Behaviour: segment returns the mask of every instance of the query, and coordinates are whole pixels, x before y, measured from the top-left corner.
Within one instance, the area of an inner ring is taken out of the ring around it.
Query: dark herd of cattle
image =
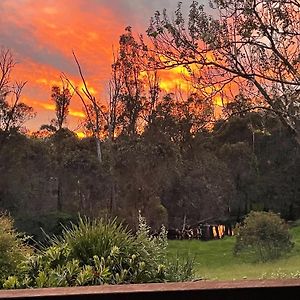
[[[169,229],[168,232],[168,239],[172,240],[177,239],[177,240],[194,239],[204,240],[205,241],[215,239],[220,239],[227,235],[228,236],[233,236],[234,234],[233,229],[231,224],[200,224],[196,226],[186,226],[185,228],[181,229]]]

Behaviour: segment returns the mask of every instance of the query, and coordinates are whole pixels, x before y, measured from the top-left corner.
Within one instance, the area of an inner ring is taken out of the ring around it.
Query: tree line
[[[140,209],[154,230],[167,223],[169,229],[204,221],[238,221],[251,210],[273,210],[287,219],[299,218],[300,155],[299,150],[299,67],[299,2],[279,0],[217,1],[213,3],[220,17],[214,20],[196,1],[192,1],[188,22],[184,19],[180,3],[172,18],[165,12],[155,14],[147,31],[148,41],[143,37],[135,38],[129,26],[121,36],[118,51],[114,53],[108,99],[99,99],[90,91],[78,57],[73,53],[84,88],[80,90],[69,79],[67,74],[61,74],[62,85],[52,87],[51,98],[56,108],[54,119],[48,124],[43,124],[35,135],[27,136],[21,132],[25,121],[34,116],[33,109],[21,102],[21,93],[25,83],[13,83],[11,74],[15,63],[10,51],[3,48],[0,55],[0,207],[11,212],[25,230],[51,223],[50,215],[55,219],[75,216],[78,212],[92,217],[105,216],[119,216],[132,228],[136,228],[137,213]],[[177,66],[185,68],[189,75],[187,79],[194,88],[189,92],[176,91],[167,94],[160,87],[160,73],[162,69],[170,69]],[[86,118],[83,125],[87,135],[81,140],[67,127],[68,109],[75,93],[81,101]],[[215,98],[222,100],[222,113],[215,115]]]

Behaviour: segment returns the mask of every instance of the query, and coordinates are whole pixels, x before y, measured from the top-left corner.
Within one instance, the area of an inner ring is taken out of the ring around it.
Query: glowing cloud
[[[82,88],[75,63],[72,54],[73,49],[79,60],[86,78],[89,84],[89,89],[92,94],[103,97],[109,80],[112,60],[112,45],[117,48],[119,37],[124,31],[125,26],[132,25],[135,32],[144,33],[150,18],[156,10],[167,8],[172,12],[176,6],[177,1],[169,0],[155,0],[151,1],[145,0],[88,0],[66,0],[62,1],[42,0],[0,0],[1,17],[0,22],[0,44],[12,50],[18,62],[13,74],[14,79],[28,81],[23,94],[23,101],[32,106],[37,112],[37,118],[28,123],[29,129],[37,129],[40,125],[48,122],[52,115],[55,108],[50,99],[52,85],[59,85],[61,72],[65,72],[78,88]],[[168,75],[162,76],[161,88],[166,91],[170,91],[174,87],[180,85],[185,88],[180,74],[186,71],[179,69],[175,69]],[[79,118],[85,118],[81,110],[82,105],[79,100],[73,97],[70,108],[71,124],[75,125]]]

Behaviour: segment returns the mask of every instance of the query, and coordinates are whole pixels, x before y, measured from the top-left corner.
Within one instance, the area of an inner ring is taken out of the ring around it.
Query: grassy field
[[[235,237],[227,237],[221,240],[216,240],[205,242],[197,240],[173,241],[169,241],[169,254],[174,257],[177,255],[185,257],[189,255],[195,258],[196,277],[213,280],[255,279],[264,278],[273,278],[300,277],[300,226],[291,229],[291,231],[295,245],[291,253],[278,260],[265,263],[248,263],[245,258],[237,257],[233,256],[233,249],[235,241]]]

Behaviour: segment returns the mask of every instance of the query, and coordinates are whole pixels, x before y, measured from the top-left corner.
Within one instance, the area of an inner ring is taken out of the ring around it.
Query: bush
[[[25,260],[28,254],[30,254],[31,250],[26,244],[25,241],[26,238],[22,238],[14,229],[13,219],[9,215],[0,214],[0,288],[3,282],[8,276],[16,273],[18,264]]]
[[[264,261],[275,259],[288,252],[292,249],[293,245],[291,241],[291,235],[289,234],[288,227],[283,220],[278,215],[271,212],[259,212],[251,211],[245,219],[242,225],[240,223],[236,229],[236,242],[234,250],[235,254],[239,254],[243,253],[248,255],[250,257],[254,257],[255,260]]]
[[[19,266],[21,273],[17,276],[10,276],[3,286],[9,288],[46,287],[110,284],[179,281],[192,279],[193,267],[190,261],[185,264],[174,264],[167,260],[166,251],[167,241],[164,227],[158,237],[150,237],[149,229],[143,217],[139,217],[139,229],[136,236],[114,220],[105,222],[103,219],[91,220],[87,218],[80,218],[78,224],[64,229],[62,237],[52,239],[52,245],[42,250]]]
[[[60,236],[62,233],[62,225],[67,225],[71,223],[71,222],[76,223],[77,221],[77,216],[72,215],[62,212],[52,212],[42,215],[34,216],[30,215],[24,216],[19,217],[15,219],[15,226],[18,231],[24,232],[32,237],[31,242],[37,246],[41,243],[47,242],[47,239],[43,231],[45,229],[48,235],[53,235]]]

